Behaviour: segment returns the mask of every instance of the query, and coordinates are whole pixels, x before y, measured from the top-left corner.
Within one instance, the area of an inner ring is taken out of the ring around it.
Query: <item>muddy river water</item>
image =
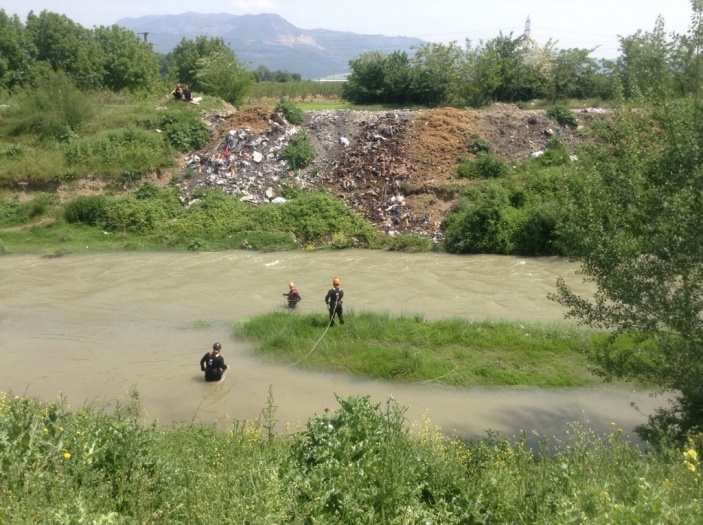
[[[482,435],[490,428],[506,435],[537,429],[544,435],[561,434],[570,422],[581,421],[602,432],[614,424],[628,432],[664,401],[626,386],[560,390],[529,388],[451,388],[429,383],[405,385],[314,372],[266,363],[250,354],[250,345],[232,338],[232,321],[275,310],[284,310],[283,297],[288,281],[295,280],[303,299],[298,311],[326,316],[324,297],[333,277],[340,277],[344,291],[347,325],[334,329],[349,329],[355,312],[366,310],[396,314],[420,314],[429,319],[451,318],[563,322],[563,308],[545,298],[561,275],[580,292],[590,292],[575,274],[576,266],[563,259],[349,251],[257,253],[243,251],[193,254],[125,253],[42,258],[34,255],[0,256],[0,391],[52,400],[62,393],[73,408],[95,399],[112,402],[136,388],[147,418],[167,422],[224,422],[258,417],[272,391],[279,430],[305,422],[309,416],[337,406],[335,396],[368,395],[382,403],[390,394],[406,407],[410,422],[429,418],[431,425],[466,437]],[[205,384],[197,362],[216,340],[222,342],[224,359],[231,368],[222,384]]]

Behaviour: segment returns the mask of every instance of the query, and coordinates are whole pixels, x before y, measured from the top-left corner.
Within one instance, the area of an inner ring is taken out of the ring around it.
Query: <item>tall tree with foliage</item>
[[[198,77],[200,69],[205,65],[213,63],[212,57],[219,55],[236,59],[234,54],[221,37],[211,38],[204,36],[199,36],[194,40],[188,40],[184,38],[169,55],[168,62],[170,66],[169,75],[174,81],[189,85],[194,90],[201,90],[200,81]]]
[[[674,48],[674,42],[668,38],[665,29],[665,20],[658,16],[653,32],[644,32],[640,30],[631,36],[620,38],[620,44],[621,54],[617,62],[620,76],[622,78],[625,96],[629,98],[637,98],[641,96],[649,96],[671,88],[673,80],[671,66],[673,62],[671,58]]]
[[[342,96],[345,100],[357,104],[370,104],[388,102],[385,98],[388,94],[385,82],[385,73],[387,56],[383,52],[377,51],[364,52],[357,58],[349,62],[351,72],[342,88]]]
[[[414,68],[412,87],[412,99],[416,103],[428,106],[436,106],[456,101],[460,76],[461,65],[464,59],[463,49],[454,42],[448,44],[432,43],[422,45],[417,51],[412,61]]]
[[[701,50],[703,43],[703,24],[701,19],[703,15],[703,1],[697,0],[692,2],[693,10],[691,25],[689,31],[683,35],[675,35],[676,45],[671,56],[673,75],[673,88],[676,95],[681,96],[698,93],[700,85],[700,69],[699,65]]]
[[[82,27],[63,15],[46,11],[42,11],[38,16],[31,11],[27,17],[26,30],[36,54],[33,58],[38,61],[48,63],[54,71],[64,71],[73,79],[79,88],[84,89],[102,88],[102,79],[104,75],[103,64],[103,51],[95,41],[91,31]]]
[[[551,71],[551,84],[548,90],[550,99],[554,101],[571,98],[584,99],[595,96],[601,98],[608,99],[612,96],[611,89],[611,81],[607,67],[611,64],[607,62],[604,64],[589,56],[596,50],[573,48],[556,51],[553,67]]]
[[[33,79],[36,71],[33,57],[36,53],[22,23],[17,15],[9,17],[4,10],[0,10],[0,48],[0,87],[10,89],[27,84]]]
[[[703,430],[703,226],[703,128],[690,99],[665,102],[653,108],[638,108],[638,113],[624,107],[601,132],[599,144],[585,152],[579,174],[567,180],[566,211],[569,218],[561,228],[560,237],[566,240],[567,253],[581,264],[581,275],[597,287],[593,297],[582,297],[573,292],[564,280],[559,280],[554,298],[568,309],[568,316],[590,326],[611,331],[616,336],[624,335],[629,344],[607,344],[592,354],[597,370],[606,377],[637,380],[672,393],[676,399],[671,405],[651,416],[648,425],[638,430],[645,438],[655,438],[666,432],[681,438]]]
[[[539,75],[540,68],[535,68],[527,59],[532,52],[531,42],[522,35],[515,37],[501,34],[488,42],[481,42],[474,53],[474,82],[481,87],[482,98],[486,101],[513,102],[528,100],[541,95],[540,87],[545,84],[545,79]]]
[[[234,54],[228,50],[228,52],[220,52],[200,59],[197,63],[196,76],[197,84],[202,92],[218,97],[233,105],[239,105],[243,100],[253,82],[253,75],[239,62]]]
[[[103,77],[101,81],[102,86],[113,91],[148,89],[153,86],[160,80],[159,69],[159,61],[157,56],[149,45],[141,40],[135,33],[115,25],[108,27],[99,27],[94,30],[94,37],[103,52]]]

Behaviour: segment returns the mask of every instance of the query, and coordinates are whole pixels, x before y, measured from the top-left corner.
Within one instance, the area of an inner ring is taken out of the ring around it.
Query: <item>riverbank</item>
[[[342,398],[300,424],[292,434],[277,434],[277,400],[272,395],[257,421],[233,421],[226,432],[194,424],[168,428],[141,424],[138,397],[126,401],[111,412],[94,405],[73,412],[60,402],[44,406],[25,398],[0,397],[1,474],[0,515],[1,523],[200,523],[235,522],[258,524],[285,523],[295,524],[440,523],[450,525],[472,523],[559,524],[577,522],[625,524],[640,523],[671,523],[697,525],[701,521],[699,443],[691,443],[683,450],[665,447],[647,452],[629,442],[616,425],[603,435],[575,423],[564,441],[542,436],[537,451],[527,446],[523,435],[508,439],[490,431],[487,438],[465,441],[449,438],[427,420],[408,429],[404,407],[391,398],[384,403],[371,403],[367,397]]]

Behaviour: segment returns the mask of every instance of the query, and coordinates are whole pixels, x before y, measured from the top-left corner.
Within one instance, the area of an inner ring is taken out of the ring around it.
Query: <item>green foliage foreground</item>
[[[323,407],[302,426],[287,434],[274,433],[275,411],[272,393],[259,421],[235,421],[226,432],[198,425],[167,427],[141,424],[138,397],[134,394],[111,411],[97,404],[72,412],[62,400],[46,405],[25,397],[0,397],[0,522],[7,525],[31,523],[174,524],[246,523],[253,524],[396,524],[419,523],[466,524],[662,523],[699,524],[703,515],[701,508],[700,442],[689,442],[682,450],[664,447],[646,452],[628,442],[615,427],[609,435],[598,435],[575,424],[565,441],[542,439],[534,449],[528,446],[524,435],[510,440],[489,433],[488,438],[467,442],[447,438],[428,421],[408,423],[404,408],[391,398],[381,405],[365,397],[342,399],[334,410]]]
[[[434,382],[459,386],[517,386],[570,387],[594,384],[600,381],[589,373],[584,351],[595,346],[602,339],[602,335],[565,326],[554,326],[520,323],[455,320],[427,321],[420,317],[397,317],[369,312],[347,313],[347,324],[326,330],[328,321],[325,315],[294,315],[278,312],[255,317],[240,323],[235,329],[237,338],[245,337],[257,341],[258,352],[276,361],[336,372],[346,372],[365,377],[411,382]]]

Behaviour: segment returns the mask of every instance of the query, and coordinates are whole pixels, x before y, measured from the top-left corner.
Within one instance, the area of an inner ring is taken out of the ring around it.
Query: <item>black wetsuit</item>
[[[325,301],[329,308],[330,322],[330,326],[334,326],[335,322],[334,323],[335,313],[337,316],[340,324],[344,324],[342,301],[344,294],[343,290],[340,288],[331,288],[328,292],[325,298]]]
[[[207,352],[200,361],[201,370],[205,372],[205,381],[218,381],[221,379],[224,372],[228,367],[225,363],[223,358],[219,353]]]

